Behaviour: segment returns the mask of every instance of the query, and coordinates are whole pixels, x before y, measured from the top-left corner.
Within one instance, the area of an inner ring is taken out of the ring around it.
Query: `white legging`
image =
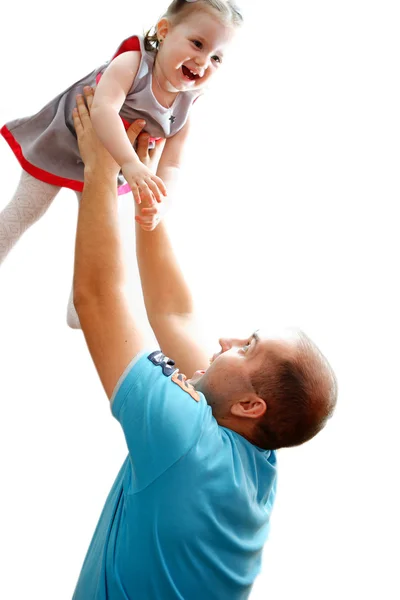
[[[16,192],[10,202],[0,214],[0,266],[10,251],[28,228],[40,219],[48,209],[53,200],[61,188],[38,180],[28,174],[23,170]],[[67,311],[67,322],[70,327],[79,329],[80,325],[77,313],[73,304],[72,289],[71,290]],[[77,192],[79,202],[81,194]]]

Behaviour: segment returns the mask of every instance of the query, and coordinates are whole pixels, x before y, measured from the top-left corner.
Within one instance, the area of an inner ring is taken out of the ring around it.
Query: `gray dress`
[[[80,156],[72,118],[72,111],[76,104],[76,95],[82,92],[84,86],[95,87],[109,63],[107,62],[74,84],[47,104],[43,109],[33,116],[11,121],[2,127],[1,132],[24,170],[37,179],[57,186],[66,187],[80,192],[83,188],[83,164]],[[132,86],[120,111],[120,115],[126,128],[137,118],[144,118],[146,122],[146,130],[153,139],[170,137],[177,133],[186,123],[191,106],[200,94],[197,90],[189,91],[178,94],[171,108],[165,108],[158,103],[152,91],[152,70],[156,53],[145,51],[143,37],[133,35],[122,43],[111,60],[125,51],[141,51],[140,65]],[[128,192],[130,188],[121,174],[118,182],[120,194]]]

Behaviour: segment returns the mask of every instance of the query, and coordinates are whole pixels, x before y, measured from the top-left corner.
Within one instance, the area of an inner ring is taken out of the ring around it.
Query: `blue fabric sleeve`
[[[163,473],[192,448],[199,438],[205,418],[210,416],[211,410],[202,394],[197,392],[185,382],[181,375],[161,352],[146,351],[139,354],[131,363],[120,378],[111,400],[112,413],[122,426],[129,452],[132,466],[132,492],[140,491]]]

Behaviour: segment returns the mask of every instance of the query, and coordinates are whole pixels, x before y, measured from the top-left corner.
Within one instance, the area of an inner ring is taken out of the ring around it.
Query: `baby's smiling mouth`
[[[184,65],[182,65],[182,72],[185,77],[191,81],[196,80],[200,78],[200,75],[191,71],[189,68]]]

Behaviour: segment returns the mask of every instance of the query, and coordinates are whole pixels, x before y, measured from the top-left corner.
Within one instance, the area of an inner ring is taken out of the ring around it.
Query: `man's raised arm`
[[[88,110],[82,97],[77,100],[78,110],[74,112],[74,122],[81,156],[85,166],[84,179],[84,188],[79,210],[76,240],[74,280],[74,302],[89,350],[107,395],[111,397],[119,378],[132,359],[143,349],[143,338],[129,307],[125,295],[125,278],[117,212],[117,176],[119,167],[97,138],[91,123]],[[136,121],[127,132],[132,143],[142,129]],[[93,91],[84,90],[89,110],[93,99]]]
[[[136,228],[136,239],[137,257],[147,315],[151,326],[163,352],[175,361],[177,367],[189,377],[197,370],[206,369],[209,365],[209,358],[196,333],[196,323],[192,296],[187,283],[180,268],[170,241],[164,220],[152,231],[144,231],[137,223]],[[146,160],[147,144],[146,138],[142,137],[139,141],[137,152],[141,160]],[[141,209],[139,204],[136,211],[140,214]]]

